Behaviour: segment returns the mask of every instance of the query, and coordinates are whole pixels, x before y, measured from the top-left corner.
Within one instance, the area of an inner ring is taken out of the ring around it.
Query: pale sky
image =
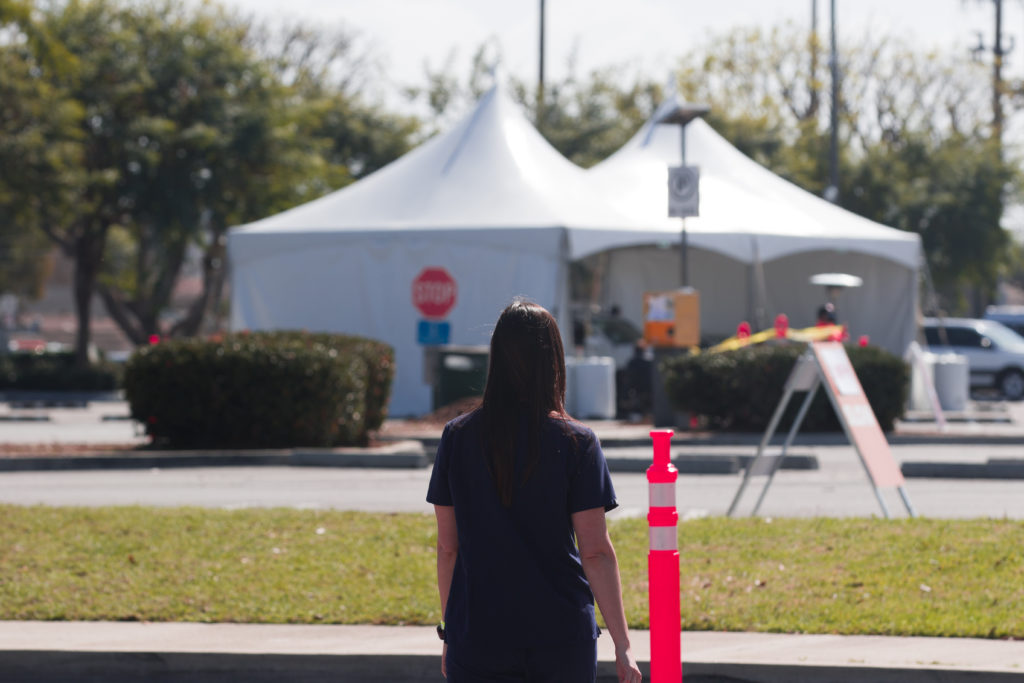
[[[409,108],[410,113],[421,113],[400,96],[403,86],[425,86],[424,63],[439,70],[454,50],[454,74],[465,80],[474,51],[484,43],[500,46],[503,70],[531,83],[538,75],[539,0],[221,0],[264,19],[307,20],[325,27],[342,27],[356,31],[383,68],[384,76],[374,92],[364,93],[397,109]],[[790,22],[810,28],[813,0],[546,0],[546,78],[553,81],[566,74],[568,57],[575,53],[577,74],[585,75],[595,68],[625,65],[633,73],[666,82],[679,57],[711,36],[740,27],[775,27]],[[971,58],[969,49],[982,42],[990,50],[994,42],[995,0],[836,0],[838,43],[875,31],[905,39],[925,50],[936,49],[961,53],[966,61]],[[1024,0],[1003,0],[1004,74],[1024,78]],[[818,29],[824,40],[828,40],[831,0],[817,0]],[[1004,217],[1004,223],[1024,238],[1024,207],[1018,207]],[[1011,118],[1006,140],[1011,143],[1024,133]],[[983,57],[990,64],[991,52]]]
[[[539,0],[269,0],[225,0],[230,4],[265,18],[305,18],[324,26],[345,26],[359,32],[386,69],[381,91],[389,101],[402,85],[422,85],[425,60],[437,69],[455,49],[454,68],[461,77],[467,73],[473,51],[487,41],[500,46],[505,70],[529,82],[537,79]],[[581,75],[599,67],[626,64],[647,77],[667,78],[678,57],[710,33],[722,33],[739,26],[777,26],[789,21],[810,27],[812,0],[546,0],[546,75],[551,80],[565,74],[567,57],[575,50]],[[964,59],[969,59],[968,48],[978,43],[978,31],[988,47],[993,43],[995,9],[993,0],[836,0],[839,41],[846,35],[854,39],[872,29],[908,39],[924,48],[937,47],[963,51]],[[1004,0],[1003,38],[1018,43],[1008,57],[1009,73],[1024,73],[1024,0]],[[824,37],[828,36],[830,0],[818,0],[818,27]]]

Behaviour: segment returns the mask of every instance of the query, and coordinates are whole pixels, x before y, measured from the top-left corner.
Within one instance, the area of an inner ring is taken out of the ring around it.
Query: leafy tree
[[[542,102],[538,102],[538,93],[534,85],[513,77],[505,83],[514,99],[522,105],[527,116],[552,146],[577,165],[589,167],[604,159],[622,146],[651,115],[663,96],[661,87],[637,75],[630,75],[626,67],[612,67],[594,70],[582,77],[576,75],[575,60],[570,58],[568,75],[558,81],[546,81]],[[488,43],[475,50],[468,74],[463,82],[454,71],[455,52],[451,53],[442,68],[433,69],[428,63],[425,67],[426,86],[406,88],[406,95],[414,101],[425,100],[431,113],[434,131],[465,113],[494,82],[495,65],[500,59],[500,54],[493,54]]]
[[[117,169],[116,201],[120,211],[110,227],[119,236],[116,253],[107,252],[108,264],[97,286],[109,312],[134,343],[143,343],[153,334],[194,334],[219,298],[225,274],[224,236],[227,227],[290,205],[296,182],[316,160],[288,130],[288,120],[278,105],[284,94],[266,68],[247,46],[250,24],[210,5],[192,13],[183,5],[164,4],[138,8],[114,7],[128,35],[111,48],[130,55],[137,72],[126,75],[125,84],[105,88],[101,83],[74,95],[95,105],[118,101],[125,93],[125,116],[110,119],[111,165]],[[203,290],[182,319],[163,327],[160,322],[189,251],[194,245],[202,249]]]
[[[77,168],[85,153],[79,132],[84,112],[76,103],[69,101],[49,79],[46,74],[70,74],[77,62],[44,27],[34,19],[30,7],[25,3],[8,1],[0,5],[0,19],[6,38],[0,45],[0,227],[0,289],[31,297],[39,296],[50,265],[45,232],[68,218],[81,198],[77,188],[83,178]],[[76,271],[76,279],[84,274]]]
[[[15,226],[6,223],[4,231],[0,235],[0,293],[10,293],[20,298],[31,299],[39,299],[45,291],[45,283],[54,268],[50,242],[41,233],[17,231]]]
[[[15,58],[13,47],[0,50],[0,102],[5,103],[0,108],[0,293],[7,292],[23,297],[38,298],[42,293],[44,281],[49,271],[50,259],[47,253],[50,243],[43,234],[30,228],[35,203],[27,196],[28,185],[25,181],[37,173],[61,163],[61,147],[44,152],[38,144],[39,129],[52,124],[65,113],[53,107],[53,99],[45,84],[29,78],[22,60]],[[24,154],[27,146],[37,152],[29,157]]]
[[[572,72],[562,80],[545,84],[541,114],[537,116],[538,104],[536,90],[521,81],[514,81],[512,86],[515,99],[524,105],[541,133],[559,152],[578,165],[585,168],[595,165],[619,149],[653,113],[663,97],[662,87],[639,76],[629,77],[624,66],[591,71],[585,79],[578,79]]]
[[[499,79],[505,78],[499,68],[502,58],[501,51],[491,43],[484,43],[475,50],[470,61],[470,67],[464,78],[460,77],[454,67],[459,53],[454,49],[449,52],[442,66],[434,67],[428,60],[423,64],[425,84],[421,86],[406,86],[402,92],[410,102],[424,104],[428,123],[424,136],[429,137],[446,129],[466,113],[485,92]]]
[[[920,233],[929,265],[945,307],[954,310],[978,309],[991,293],[1007,251],[1008,237],[999,223],[1003,208],[1019,178],[1012,160],[1005,160],[991,139],[987,72],[958,55],[916,51],[891,36],[867,36],[840,51],[843,81],[840,96],[840,205],[883,224]],[[688,98],[712,104],[710,119],[715,127],[748,155],[806,189],[821,194],[827,181],[828,107],[822,107],[824,86],[820,78],[817,40],[792,24],[771,31],[739,30],[713,39],[684,58],[680,71],[681,90]],[[792,44],[808,44],[808,51],[792,50]],[[967,291],[977,295],[968,302]]]
[[[0,190],[34,198],[27,207],[0,203],[57,243],[74,260],[79,359],[85,361],[89,335],[89,307],[93,292],[99,292],[111,314],[133,342],[144,343],[152,334],[194,334],[220,298],[225,276],[225,236],[227,228],[283,209],[337,187],[375,169],[405,151],[414,124],[407,118],[381,116],[345,88],[355,88],[338,57],[344,47],[313,31],[295,30],[282,42],[267,41],[271,31],[211,4],[196,7],[168,0],[143,4],[108,0],[75,0],[45,7],[34,25],[69,57],[60,69],[31,40],[4,47],[4,58],[16,61],[9,88],[31,90],[34,96],[23,100],[48,114],[25,135],[4,136],[10,158],[40,159],[24,178],[3,178]],[[162,317],[190,249],[202,252],[203,292],[181,319],[168,323]],[[32,119],[31,111],[18,116],[19,126]]]
[[[252,46],[268,59],[272,72],[287,89],[292,124],[300,131],[299,135],[315,145],[325,166],[322,173],[307,178],[301,190],[311,198],[336,189],[374,172],[407,152],[420,128],[420,122],[415,117],[394,114],[375,104],[366,102],[361,95],[370,80],[381,75],[371,56],[360,48],[354,33],[344,30],[320,29],[301,24],[291,24],[272,30],[265,26],[257,27]]]
[[[76,151],[67,141],[72,135],[76,110],[62,102],[50,85],[32,73],[24,57],[30,49],[54,69],[68,69],[71,58],[32,17],[32,3],[16,0],[0,0],[0,25],[7,38],[0,47],[0,184],[0,291],[28,298],[40,297],[53,264],[48,240],[42,233],[32,229],[40,203],[30,194],[33,180],[61,170]],[[63,139],[48,147],[41,147],[43,130],[61,129]],[[58,184],[42,194],[49,200],[55,199],[66,189]]]
[[[955,135],[939,142],[905,135],[899,145],[877,146],[866,153],[862,162],[849,171],[845,204],[852,210],[892,226],[919,233],[943,307],[952,310],[972,310],[976,315],[994,296],[994,288],[1006,259],[1011,239],[1000,223],[1004,202],[1004,189],[1015,181],[1015,171],[1001,159],[995,141],[979,141]],[[975,294],[983,300],[971,300],[970,294]]]

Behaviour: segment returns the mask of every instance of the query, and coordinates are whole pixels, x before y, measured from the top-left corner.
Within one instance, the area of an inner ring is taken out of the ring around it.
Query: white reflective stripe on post
[[[675,483],[655,483],[649,485],[649,507],[666,507],[675,508]]]
[[[677,526],[667,526],[665,527],[649,527],[649,533],[650,551],[678,550]]]

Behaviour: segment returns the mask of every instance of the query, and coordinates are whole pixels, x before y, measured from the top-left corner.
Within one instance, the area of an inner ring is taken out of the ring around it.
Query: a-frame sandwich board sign
[[[804,419],[818,388],[823,385],[846,435],[856,451],[886,519],[890,517],[889,510],[881,493],[882,488],[896,488],[909,515],[913,518],[916,514],[905,487],[905,481],[886,439],[869,404],[843,345],[838,342],[819,341],[811,343],[805,353],[800,356],[786,382],[783,395],[758,446],[757,454],[746,469],[742,482],[726,514],[732,516],[752,476],[767,475],[767,479],[751,514],[756,515],[777,471]],[[794,393],[807,392],[780,452],[769,454],[766,449]]]

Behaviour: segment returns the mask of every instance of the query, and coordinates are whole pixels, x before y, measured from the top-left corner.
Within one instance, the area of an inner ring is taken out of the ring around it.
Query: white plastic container
[[[920,356],[922,363],[910,362],[911,376],[910,393],[908,409],[914,411],[922,411],[931,412],[933,408],[929,396],[926,381],[935,387],[935,366],[937,354],[923,350]]]
[[[610,357],[570,357],[566,358],[567,374],[566,409],[572,416],[582,419],[614,419],[616,412],[615,361]]]
[[[936,354],[933,370],[935,388],[943,411],[966,411],[969,394],[969,368],[966,356],[952,353]]]

